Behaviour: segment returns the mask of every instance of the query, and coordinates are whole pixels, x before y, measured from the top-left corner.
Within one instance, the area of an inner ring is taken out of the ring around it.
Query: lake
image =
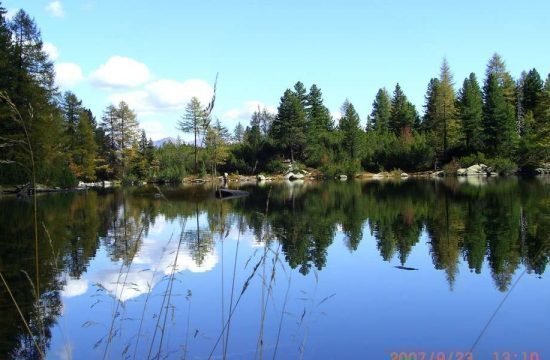
[[[550,254],[550,182],[546,179],[521,180],[509,178],[484,180],[410,180],[398,182],[336,182],[247,185],[239,187],[250,192],[250,196],[222,201],[214,198],[212,190],[204,186],[150,187],[42,195],[37,197],[38,250],[35,246],[32,198],[0,197],[0,271],[10,291],[1,283],[0,310],[0,358],[40,358],[40,352],[50,359],[223,359],[530,359],[550,359],[550,278],[546,272]]]

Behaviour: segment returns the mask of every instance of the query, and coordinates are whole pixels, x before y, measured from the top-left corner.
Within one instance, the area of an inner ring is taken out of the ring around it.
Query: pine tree
[[[238,122],[234,130],[233,134],[233,139],[236,143],[240,143],[243,141],[244,129],[243,124],[242,126],[241,122]]]
[[[507,102],[515,108],[516,100],[515,82],[509,72],[507,71],[505,62],[499,54],[495,53],[489,61],[486,71],[486,78],[487,80],[490,74],[494,74],[495,77],[498,84],[501,88],[504,96]]]
[[[36,24],[25,11],[19,10],[9,24],[13,36],[14,54],[17,68],[16,81],[16,93],[23,90],[24,83],[29,80],[33,81],[46,91],[48,96],[54,96],[57,90],[54,85],[55,74],[53,70],[53,63],[49,60],[47,55],[43,48],[43,42],[41,38],[41,34]]]
[[[244,133],[244,142],[251,147],[251,148],[255,154],[258,150],[263,139],[262,138],[261,126],[262,122],[262,113],[258,106],[258,109],[252,114],[250,122],[250,126],[247,127]]]
[[[550,73],[546,80],[540,96],[539,101],[535,110],[535,116],[533,129],[535,133],[533,137],[534,149],[536,153],[535,157],[539,163],[546,162],[546,163],[550,162]]]
[[[117,146],[120,151],[121,163],[121,171],[122,179],[126,178],[125,177],[128,166],[127,158],[128,150],[137,142],[138,130],[138,124],[135,112],[129,108],[128,104],[121,100],[116,110],[117,126],[115,134],[116,138]]]
[[[425,110],[422,123],[422,129],[429,132],[434,130],[437,119],[437,93],[439,85],[439,78],[433,78],[429,81],[425,97],[425,103],[424,108]]]
[[[210,164],[212,174],[216,177],[217,169],[217,165],[221,165],[225,163],[229,155],[227,144],[230,136],[228,131],[217,118],[214,126],[208,127],[205,138],[207,162]]]
[[[339,123],[339,129],[343,135],[343,139],[342,146],[344,151],[352,162],[357,160],[360,158],[361,150],[361,136],[360,119],[352,103],[351,103],[346,99],[341,108],[343,115]]]
[[[261,133],[263,138],[267,138],[272,124],[274,119],[274,114],[271,113],[264,107],[261,112],[260,121],[260,127]]]
[[[491,156],[496,156],[505,157],[510,159],[514,153],[517,141],[517,133],[515,123],[515,113],[514,108],[508,101],[505,96],[504,89],[499,83],[499,77],[494,73],[490,73],[485,82],[484,89],[483,125],[484,131],[484,137],[486,153]]]
[[[283,151],[288,153],[292,161],[301,157],[306,138],[304,130],[306,122],[305,119],[305,110],[299,98],[291,90],[287,89],[280,101],[277,114],[273,122],[271,129],[271,136],[279,146],[281,146]]]
[[[389,121],[389,128],[397,137],[403,133],[408,133],[414,128],[418,121],[418,115],[413,104],[409,102],[398,82],[396,85],[391,103],[391,115]]]
[[[294,86],[294,93],[304,108],[307,106],[308,97],[306,88],[302,82],[298,81]]]
[[[73,151],[73,158],[77,167],[79,172],[78,177],[86,181],[94,181],[96,177],[95,172],[95,165],[96,151],[97,147],[95,142],[93,129],[88,112],[84,110],[80,110],[80,114],[78,114],[78,122],[75,137],[75,147]]]
[[[36,166],[35,171],[38,181],[51,184],[68,179],[65,175],[70,175],[66,166],[67,155],[62,149],[62,119],[60,111],[56,106],[58,93],[54,85],[54,76],[53,65],[44,50],[40,32],[34,21],[21,9],[9,23],[5,22],[3,15],[0,21],[0,40],[2,44],[0,51],[0,62],[5,61],[7,66],[0,71],[0,83],[4,84],[2,89],[11,100],[21,116],[21,123],[10,121],[9,113],[5,104],[0,105],[0,132],[4,138],[16,141],[26,141],[31,147]],[[19,148],[12,147],[5,150],[3,154],[4,159],[18,163],[26,169],[31,170],[31,160],[29,151],[23,151]],[[9,165],[0,169],[9,178],[8,183],[28,181],[30,171],[22,172]],[[70,185],[65,181],[64,185]]]
[[[83,109],[82,106],[82,101],[78,99],[74,93],[68,91],[63,94],[63,98],[61,104],[61,108],[64,116],[65,124],[65,134],[67,138],[68,150],[70,152],[74,149],[76,141],[77,141],[76,136],[79,119]]]
[[[192,133],[194,136],[194,168],[195,174],[198,174],[198,142],[201,130],[207,128],[209,120],[198,98],[194,96],[187,105],[185,111],[185,113],[178,122],[178,129],[186,133]]]
[[[462,124],[462,129],[464,136],[465,148],[468,153],[476,153],[482,151],[483,145],[483,100],[481,91],[476,77],[474,73],[471,73],[469,77],[464,80],[463,85],[458,96],[458,107],[459,117]]]
[[[372,105],[373,109],[370,116],[370,124],[369,128],[374,129],[379,132],[384,132],[389,130],[389,126],[391,115],[391,101],[390,96],[388,92],[385,88],[380,88],[377,93],[374,101]]]
[[[308,126],[312,131],[316,133],[320,131],[332,131],[334,126],[330,113],[330,112],[323,102],[321,90],[314,83],[310,88],[310,90],[306,98],[306,107],[307,119],[309,126]]]
[[[428,86],[428,91],[426,97],[426,111],[423,124],[424,129],[431,132],[430,142],[436,153],[442,155],[447,153],[448,149],[458,145],[460,137],[460,125],[457,118],[457,112],[455,106],[455,95],[453,87],[453,80],[447,60],[444,58],[440,70],[439,79],[432,79]]]
[[[522,112],[525,114],[530,111],[534,113],[537,107],[541,97],[544,85],[544,83],[536,69],[533,69],[528,72],[522,82],[521,87],[521,104]]]
[[[14,66],[11,57],[13,52],[11,39],[12,35],[5,18],[7,11],[2,6],[0,2],[0,69],[2,69],[2,73],[0,76],[0,89],[9,90],[9,87],[12,85],[10,80],[12,79],[13,75]]]

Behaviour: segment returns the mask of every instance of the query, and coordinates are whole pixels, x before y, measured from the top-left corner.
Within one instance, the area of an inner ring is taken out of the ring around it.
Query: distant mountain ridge
[[[173,143],[174,144],[176,143],[177,139],[172,137],[167,137],[157,140],[153,141],[153,143],[156,148],[160,148],[161,147],[165,144],[169,142]]]

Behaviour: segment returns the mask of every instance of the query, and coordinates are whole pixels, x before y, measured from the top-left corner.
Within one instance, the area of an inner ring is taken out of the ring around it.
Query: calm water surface
[[[39,347],[50,359],[207,359],[273,359],[389,359],[426,353],[426,359],[457,359],[471,351],[474,359],[517,359],[550,359],[550,280],[546,270],[550,254],[550,185],[547,181],[506,179],[492,182],[423,181],[273,185],[244,187],[251,195],[238,199],[219,201],[204,187],[161,188],[163,195],[153,188],[46,195],[38,197],[39,259],[39,302],[29,279],[36,280],[31,199],[0,198],[0,269],[30,329],[31,337],[3,284],[0,291],[0,358],[39,358]]]

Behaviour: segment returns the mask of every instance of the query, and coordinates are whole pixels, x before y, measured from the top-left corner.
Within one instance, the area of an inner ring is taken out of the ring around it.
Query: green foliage
[[[506,174],[504,175],[516,173],[515,172],[519,169],[515,162],[509,159],[509,158],[500,157],[496,157],[487,160],[487,165],[493,168],[493,172],[494,171],[500,174]]]
[[[287,168],[280,160],[274,159],[267,163],[265,170],[269,173],[275,174],[279,174],[284,172]]]
[[[362,131],[360,127],[360,121],[359,116],[355,110],[354,106],[347,99],[341,107],[343,115],[339,123],[339,130],[342,134],[342,150],[352,162],[360,158],[362,151],[362,146],[361,142],[362,138]]]
[[[300,97],[287,88],[280,102],[277,115],[274,120],[271,127],[271,136],[274,140],[276,144],[280,146],[283,153],[290,157],[292,161],[301,158],[304,148],[306,139],[305,132],[305,126],[306,122],[305,113],[305,109]]]
[[[156,162],[158,162],[158,170],[157,179],[162,181],[180,183],[188,173],[192,172],[194,165],[193,157],[194,149],[186,145],[179,144],[175,144],[168,142],[156,150],[154,156]]]
[[[511,158],[514,153],[517,143],[517,134],[516,130],[514,109],[512,105],[507,101],[503,87],[499,83],[499,79],[496,74],[490,73],[486,81],[484,88],[484,114],[483,121],[485,148],[485,152],[490,156],[506,156]]]
[[[430,133],[429,141],[439,158],[444,158],[448,153],[450,149],[458,146],[460,139],[461,124],[458,120],[455,104],[455,95],[453,87],[453,81],[449,66],[445,58],[441,66],[440,75],[438,79],[431,79],[427,89],[424,120],[422,125],[422,129]]]
[[[462,157],[458,159],[458,163],[460,164],[460,167],[464,168],[469,167],[476,164],[487,164],[487,160],[484,154],[482,153],[476,153],[474,154],[470,154]]]
[[[418,126],[419,120],[418,114],[414,105],[410,102],[408,100],[398,83],[397,82],[391,102],[391,113],[389,121],[389,128],[395,135],[399,135],[404,131],[410,131]]]
[[[388,92],[385,88],[380,88],[377,93],[374,101],[372,105],[373,110],[372,111],[370,117],[371,122],[368,130],[387,131],[389,130],[389,126],[391,114],[391,101],[390,96]]]
[[[455,159],[454,159],[450,161],[450,162],[443,166],[443,170],[446,175],[456,175],[457,171],[460,167],[460,163]]]
[[[426,135],[419,132],[405,133],[398,137],[392,133],[384,133],[370,132],[366,134],[367,154],[363,160],[363,165],[366,169],[376,172],[383,170],[402,169],[406,171],[423,170],[427,170],[431,168],[433,162],[434,154],[433,148],[429,145]]]
[[[281,97],[276,116],[261,108],[254,112],[248,127],[238,123],[231,141],[227,130],[220,124],[211,126],[209,114],[197,98],[192,98],[178,124],[180,130],[194,135],[193,156],[190,148],[181,144],[155,149],[144,133],[139,131],[135,112],[124,102],[106,107],[99,127],[91,112],[75,94],[67,91],[61,96],[54,84],[53,64],[44,50],[40,32],[33,19],[22,10],[7,22],[3,9],[0,14],[0,89],[6,92],[22,120],[14,122],[9,104],[0,101],[0,132],[2,152],[0,171],[0,183],[27,183],[32,173],[32,163],[29,148],[20,144],[30,144],[39,182],[51,184],[57,180],[66,184],[72,181],[66,173],[67,169],[78,179],[87,181],[117,179],[180,181],[186,174],[202,172],[233,171],[249,174],[265,171],[280,171],[281,160],[290,159],[308,166],[323,169],[329,174],[344,173],[349,174],[366,169],[373,171],[398,168],[408,171],[424,170],[443,165],[453,157],[460,158],[461,165],[481,156],[496,159],[498,167],[505,171],[517,164],[523,169],[533,169],[550,160],[550,80],[544,84],[536,68],[523,73],[516,86],[501,57],[496,53],[489,62],[482,92],[473,73],[467,78],[456,97],[451,71],[445,59],[442,63],[439,76],[429,82],[422,124],[414,106],[397,83],[391,99],[385,88],[379,89],[374,100],[365,133],[361,127],[358,114],[351,103],[345,102],[337,129],[325,103],[320,88],[314,84],[308,89],[299,81]]]
[[[465,148],[468,153],[474,153],[482,150],[483,146],[483,100],[481,91],[476,77],[474,73],[471,73],[469,77],[465,79],[462,87],[459,92],[458,99],[458,105],[459,117],[462,124],[463,139]]]
[[[205,132],[209,125],[210,119],[208,115],[197,97],[192,97],[190,101],[186,106],[185,113],[178,122],[178,129],[185,133],[192,133],[194,136],[194,168],[196,174],[198,171],[198,148],[200,135]]]

